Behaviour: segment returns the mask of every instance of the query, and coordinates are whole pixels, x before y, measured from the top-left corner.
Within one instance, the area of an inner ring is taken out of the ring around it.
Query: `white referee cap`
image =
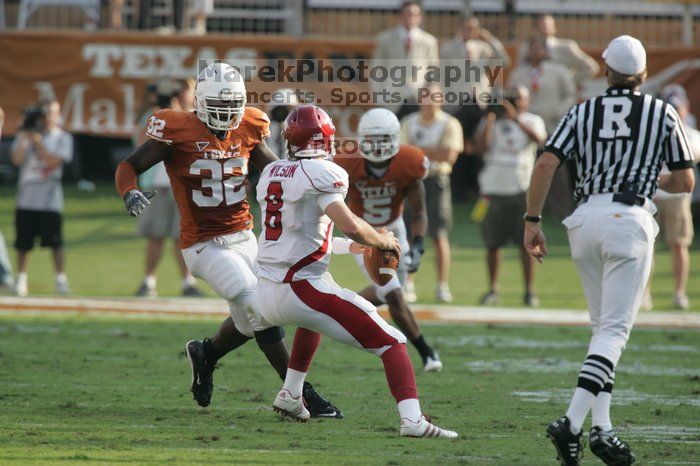
[[[641,42],[637,39],[628,35],[622,35],[612,40],[603,53],[602,57],[610,68],[619,73],[627,75],[635,75],[640,73],[646,69],[646,52],[644,47]]]

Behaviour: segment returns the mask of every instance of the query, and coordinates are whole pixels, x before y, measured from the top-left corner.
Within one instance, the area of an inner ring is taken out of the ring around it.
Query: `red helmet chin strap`
[[[331,156],[335,153],[334,137],[335,127],[329,115],[322,108],[312,105],[305,105],[294,109],[288,116],[283,134],[286,141],[288,156],[296,158],[305,158]]]

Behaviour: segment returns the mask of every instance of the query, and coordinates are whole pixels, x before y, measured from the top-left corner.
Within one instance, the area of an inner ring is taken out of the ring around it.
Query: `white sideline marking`
[[[578,373],[581,367],[581,361],[572,361],[556,358],[543,358],[533,359],[525,358],[523,359],[479,360],[463,363],[470,370],[476,372],[534,373]],[[635,375],[689,377],[700,376],[700,368],[688,368],[669,366],[656,366],[633,362],[622,365],[616,372]]]
[[[11,297],[0,297],[0,312],[50,312],[104,314],[104,313],[141,316],[175,316],[192,317],[196,316],[219,317],[228,315],[228,308],[224,300],[216,298],[182,298],[160,299],[126,298],[88,298],[31,297],[27,298]],[[589,324],[588,313],[584,310],[506,308],[423,304],[411,306],[419,319],[424,321],[466,323],[492,323],[587,326]],[[639,312],[635,326],[642,327],[667,327],[700,329],[700,313],[684,312]]]
[[[468,347],[505,348],[528,349],[573,349],[588,348],[589,341],[575,340],[545,340],[531,339],[511,336],[493,335],[464,335],[459,337],[439,337],[435,339],[436,343],[440,347],[457,348]],[[646,345],[628,344],[625,351],[672,352],[680,352],[684,353],[700,351],[700,348],[686,345],[676,345],[658,344]]]
[[[612,398],[612,405],[625,406],[640,403],[650,403],[654,405],[679,406],[684,405],[696,407],[700,407],[700,400],[697,396],[677,395],[672,396],[644,393],[633,390],[620,390],[616,389]],[[527,402],[542,403],[551,403],[568,404],[573,394],[574,389],[552,389],[554,390],[530,391],[517,391],[512,393],[513,396]]]

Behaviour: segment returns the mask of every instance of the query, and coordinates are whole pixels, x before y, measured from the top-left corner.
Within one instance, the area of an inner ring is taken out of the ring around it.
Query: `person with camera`
[[[16,231],[15,247],[17,251],[18,269],[16,284],[16,293],[20,296],[28,295],[27,272],[30,253],[34,246],[35,238],[40,237],[42,247],[51,247],[56,276],[56,293],[64,295],[70,293],[65,269],[62,230],[63,194],[61,181],[63,172],[63,165],[70,162],[73,156],[73,143],[72,136],[60,127],[60,105],[58,101],[50,100],[25,110],[25,118],[11,148],[11,159],[13,164],[19,168],[18,190],[15,219]]]
[[[545,142],[547,135],[544,119],[527,111],[529,103],[529,91],[523,86],[516,86],[503,96],[501,105],[489,107],[477,130],[477,146],[484,159],[484,166],[479,176],[480,194],[489,207],[482,223],[482,235],[487,251],[487,264],[489,275],[489,290],[481,299],[481,305],[494,305],[499,302],[498,279],[502,258],[501,249],[510,240],[519,246],[524,276],[525,287],[524,304],[530,307],[539,307],[539,301],[533,290],[534,272],[534,260],[523,246],[524,228],[522,217],[526,209],[526,194],[538,147]]]

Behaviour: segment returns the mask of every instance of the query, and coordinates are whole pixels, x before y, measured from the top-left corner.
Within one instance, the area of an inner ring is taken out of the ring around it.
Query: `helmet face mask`
[[[359,138],[358,142],[359,150],[363,157],[371,163],[382,163],[387,161],[394,157],[399,152],[400,140],[399,142],[400,124],[396,116],[388,110],[380,108],[376,108],[368,111],[361,117],[358,127]]]
[[[200,73],[195,89],[195,108],[198,118],[213,131],[226,131],[236,129],[242,120],[245,111],[246,97],[246,92],[242,76],[230,65],[223,63],[213,63]]]
[[[399,148],[399,135],[395,133],[393,134],[360,134],[359,149],[364,158],[370,162],[381,163],[393,158],[398,152]]]

